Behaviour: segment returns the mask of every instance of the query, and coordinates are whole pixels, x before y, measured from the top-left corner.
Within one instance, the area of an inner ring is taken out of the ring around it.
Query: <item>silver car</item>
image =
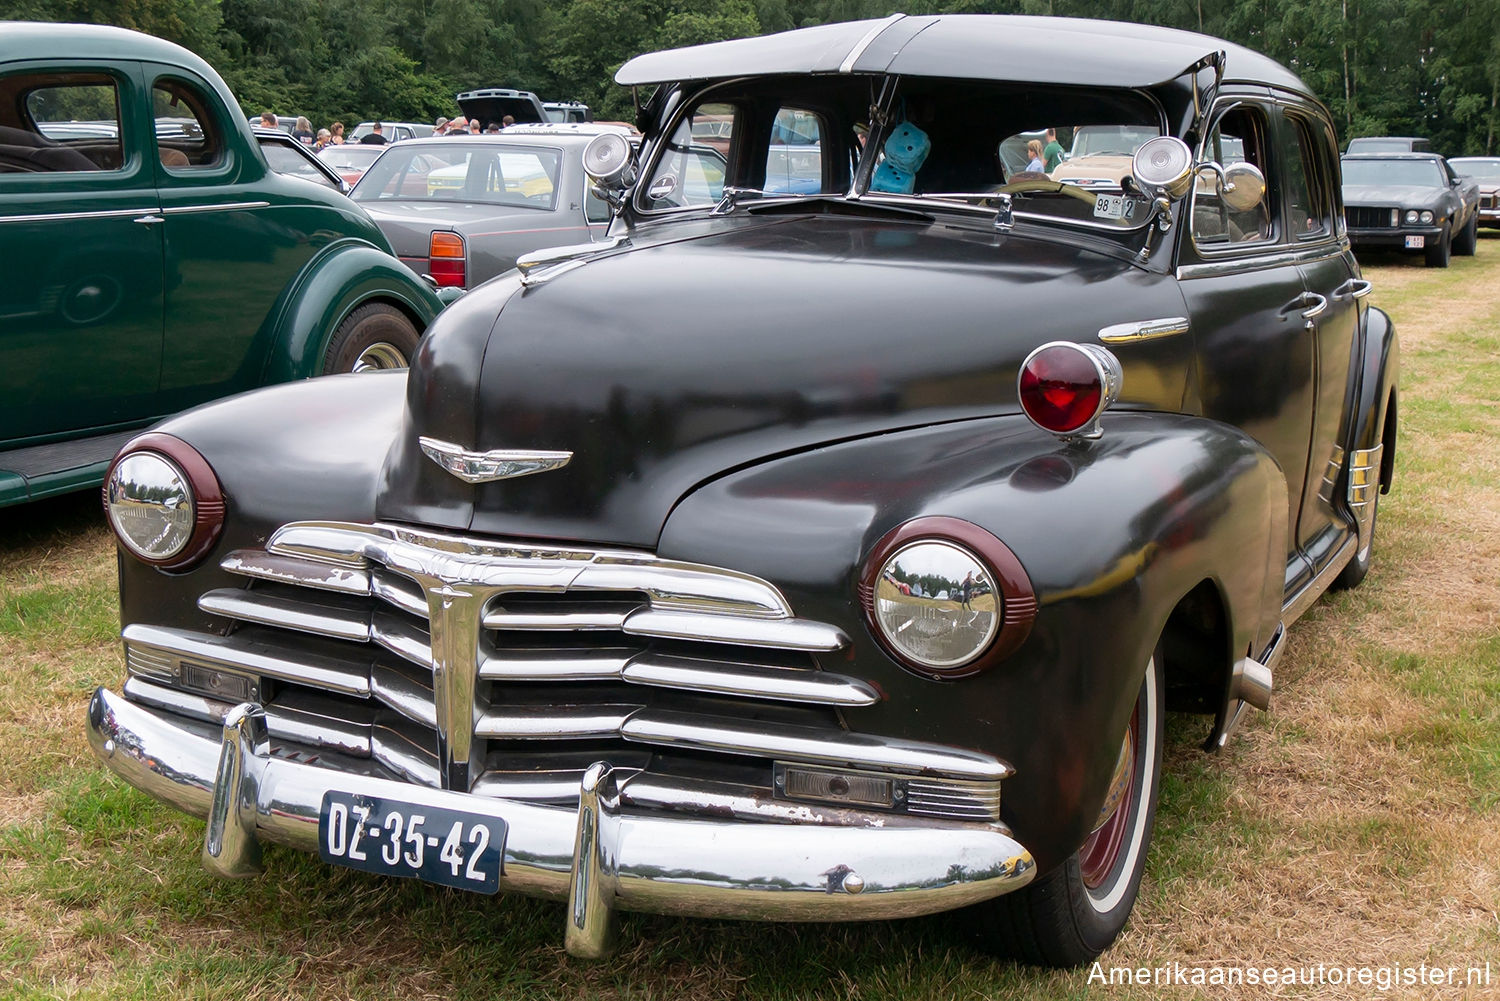
[[[533,250],[600,240],[611,221],[609,206],[591,191],[580,160],[589,140],[606,131],[633,134],[623,126],[561,123],[513,126],[501,133],[416,140],[391,144],[361,178],[350,195],[372,216],[399,256],[413,270],[432,277],[438,285],[469,288],[514,267],[517,258]]]

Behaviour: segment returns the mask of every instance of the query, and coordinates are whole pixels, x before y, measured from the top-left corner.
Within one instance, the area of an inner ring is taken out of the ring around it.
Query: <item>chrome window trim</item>
[[[838,70],[839,74],[848,74],[852,73],[854,65],[874,41],[890,27],[900,20],[905,19],[907,15],[900,13],[893,13],[873,26],[865,36],[858,41],[840,65]]]
[[[121,217],[135,217],[159,211],[158,206],[151,206],[125,209],[54,213],[46,213],[23,215],[0,216],[0,223],[22,223],[101,219]]]
[[[1349,242],[1346,238],[1339,241],[1292,249],[1279,246],[1275,248],[1276,252],[1232,257],[1207,261],[1203,263],[1177,266],[1175,273],[1177,280],[1182,281],[1203,278],[1208,278],[1298,264],[1309,264],[1341,256],[1349,252]]]

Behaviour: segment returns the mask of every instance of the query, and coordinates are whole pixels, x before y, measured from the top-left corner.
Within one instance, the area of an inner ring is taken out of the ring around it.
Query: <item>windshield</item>
[[[1342,160],[1343,182],[1347,185],[1444,187],[1448,186],[1445,175],[1435,160],[1368,160],[1351,158]]]
[[[1475,179],[1488,184],[1495,184],[1500,183],[1500,158],[1461,158],[1448,160],[1449,164],[1459,175]]]
[[[554,206],[562,157],[557,149],[469,140],[452,143],[424,143],[392,147],[363,175],[350,197],[365,203],[397,200],[454,201],[550,210]]]
[[[814,196],[842,196],[857,188],[867,198],[901,200],[931,213],[935,206],[992,221],[1008,194],[1015,214],[1126,230],[1142,225],[1151,211],[1150,202],[1122,184],[1133,148],[1161,133],[1159,109],[1137,91],[1058,87],[1042,90],[1027,84],[918,77],[903,77],[896,86],[879,76],[768,77],[709,86],[684,104],[635,191],[635,205],[646,213],[719,206],[726,211],[758,201]],[[1102,173],[1096,168],[1085,178],[1069,174],[1063,151],[1069,148],[1122,151],[1121,163]]]

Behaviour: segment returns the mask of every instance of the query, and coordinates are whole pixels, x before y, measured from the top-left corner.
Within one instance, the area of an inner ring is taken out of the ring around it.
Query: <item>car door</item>
[[[1278,461],[1287,481],[1287,593],[1308,580],[1312,569],[1300,554],[1295,533],[1304,490],[1315,397],[1313,340],[1303,324],[1311,305],[1279,212],[1281,176],[1275,154],[1274,109],[1268,95],[1246,93],[1221,99],[1199,151],[1199,159],[1248,161],[1262,171],[1267,181],[1267,196],[1258,207],[1237,213],[1218,194],[1212,174],[1198,179],[1189,202],[1189,225],[1182,227],[1177,274],[1191,319],[1202,414],[1241,428],[1260,442]]]
[[[312,254],[317,221],[296,208],[296,195],[266,168],[237,119],[221,102],[215,89],[182,68],[147,65],[147,80],[158,132],[157,151],[149,159],[157,171],[162,210],[166,279],[161,400],[172,411],[259,385],[271,334],[265,322],[286,288]],[[276,198],[286,191],[286,205]]]
[[[1358,266],[1341,244],[1337,221],[1343,218],[1338,194],[1337,155],[1331,127],[1315,108],[1290,105],[1283,107],[1280,122],[1284,183],[1282,205],[1288,241],[1298,252],[1298,266],[1310,306],[1303,325],[1313,350],[1314,414],[1300,513],[1296,526],[1296,540],[1316,572],[1330,561],[1353,528],[1336,493],[1346,454],[1342,444],[1349,434],[1348,421],[1356,386],[1354,372],[1361,303],[1371,286],[1360,277]]]
[[[144,113],[139,70],[134,64],[77,59],[63,65],[13,64],[0,71],[0,100],[6,111],[0,122],[0,255],[5,277],[0,283],[0,442],[140,422],[159,413],[157,399],[163,333],[163,252],[154,174],[140,148],[151,130]]]

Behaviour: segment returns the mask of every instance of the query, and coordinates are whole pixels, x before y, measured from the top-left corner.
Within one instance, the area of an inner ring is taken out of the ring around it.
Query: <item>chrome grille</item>
[[[1349,227],[1365,229],[1394,229],[1399,225],[1400,215],[1399,210],[1386,207],[1351,206],[1346,208],[1346,220]]]
[[[681,793],[695,783],[733,788],[719,798],[736,805],[774,800],[773,770],[790,764],[845,769],[856,775],[889,776],[909,793],[895,811],[980,822],[998,820],[999,787],[1011,768],[991,755],[849,731],[842,716],[882,700],[880,690],[862,679],[822,670],[816,657],[846,649],[849,640],[834,626],[797,618],[772,584],[732,571],[662,560],[648,554],[483,541],[381,526],[297,522],[276,532],[265,550],[236,551],[220,564],[247,584],[201,594],[199,608],[233,623],[224,635],[140,625],[125,628],[131,697],[211,721],[230,707],[204,684],[235,692],[234,675],[264,690],[270,733],[290,747],[328,753],[330,768],[364,758],[410,781],[545,802],[575,799],[583,769],[598,759],[638,772],[641,804],[680,810],[701,797]],[[181,692],[184,663],[209,671],[193,693]]]

